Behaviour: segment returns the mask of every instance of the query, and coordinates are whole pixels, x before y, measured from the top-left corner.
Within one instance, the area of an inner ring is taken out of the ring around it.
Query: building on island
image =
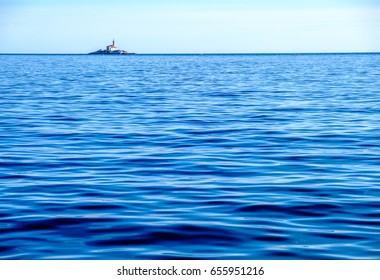
[[[108,45],[107,47],[107,51],[112,52],[112,51],[116,51],[117,49],[115,45],[115,41],[113,38],[112,45]]]
[[[129,54],[136,54],[134,53],[128,52],[124,50],[120,49],[117,48],[115,44],[115,40],[113,40],[111,45],[108,45],[105,50],[100,49],[100,50],[94,52],[88,53],[91,54],[124,54],[122,55]]]

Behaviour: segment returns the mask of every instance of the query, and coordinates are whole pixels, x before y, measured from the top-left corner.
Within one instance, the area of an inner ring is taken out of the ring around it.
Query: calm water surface
[[[0,258],[7,259],[380,259],[380,54],[343,54],[339,55],[155,55],[122,56],[50,55],[0,55]]]

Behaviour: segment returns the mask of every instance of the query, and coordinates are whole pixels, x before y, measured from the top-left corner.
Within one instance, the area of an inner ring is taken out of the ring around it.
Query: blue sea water
[[[291,55],[146,55],[124,56],[50,55],[0,55],[0,258],[5,259],[380,259],[380,54],[297,54]]]

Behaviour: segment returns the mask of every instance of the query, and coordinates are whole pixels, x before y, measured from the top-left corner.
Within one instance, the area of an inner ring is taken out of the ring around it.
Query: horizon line
[[[231,52],[232,53],[224,52],[214,52],[216,53],[211,52],[199,53],[200,52],[188,53],[135,53],[130,55],[283,55],[306,54],[304,55],[311,54],[380,54],[380,51],[334,51],[332,52],[251,52],[243,52],[239,53]],[[88,53],[0,53],[0,55],[91,55]],[[110,56],[118,56],[116,53]],[[108,56],[107,54],[103,56]]]

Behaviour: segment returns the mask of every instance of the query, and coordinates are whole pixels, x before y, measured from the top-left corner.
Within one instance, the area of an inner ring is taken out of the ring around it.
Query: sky
[[[86,53],[104,48],[115,39],[117,47],[128,51],[140,53],[291,53],[324,52],[380,52],[380,0],[317,0],[313,1],[301,0],[195,0],[189,1],[177,0],[5,0],[0,0],[0,53]]]

